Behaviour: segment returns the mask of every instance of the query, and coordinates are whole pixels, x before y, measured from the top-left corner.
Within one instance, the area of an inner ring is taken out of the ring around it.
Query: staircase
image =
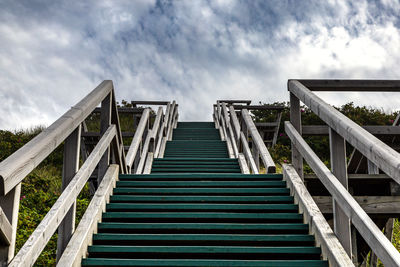
[[[180,122],[173,133],[173,140],[168,142],[165,151],[164,158],[154,159],[151,175],[121,175],[110,201],[98,227],[98,233],[93,236],[93,244],[88,248],[89,256],[81,261],[83,266],[328,266],[328,262],[321,260],[321,249],[315,246],[314,236],[308,234],[309,228],[307,224],[303,224],[303,219],[280,174],[269,174],[251,175],[241,174],[237,159],[229,159],[225,142],[221,140],[212,122]]]

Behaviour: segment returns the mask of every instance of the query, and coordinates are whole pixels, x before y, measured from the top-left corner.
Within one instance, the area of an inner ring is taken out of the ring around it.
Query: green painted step
[[[208,161],[198,161],[200,162],[192,161],[153,161],[153,167],[156,166],[168,166],[176,164],[178,166],[184,165],[203,166],[215,165],[220,166],[237,166],[238,164],[238,162],[232,161],[233,162],[221,161],[210,160]]]
[[[191,172],[202,172],[221,173],[239,173],[241,172],[240,169],[230,168],[231,169],[225,168],[227,169],[215,168],[209,168],[205,169],[195,168],[155,168],[157,169],[152,169],[152,172],[172,172],[170,173],[178,172],[182,172],[186,173]]]
[[[192,162],[203,162],[201,161],[210,162],[233,162],[237,163],[238,161],[237,159],[225,158],[218,158],[214,159],[202,158],[201,157],[189,159],[181,157],[183,158],[176,157],[178,158],[158,158],[154,159],[154,162],[165,162],[178,161],[183,162],[187,161]],[[276,175],[275,173],[274,175]]]
[[[239,179],[250,180],[252,179],[257,180],[268,180],[272,179],[277,180],[282,180],[283,177],[282,174],[260,174],[256,175],[248,174],[239,174],[235,173],[229,174],[218,174],[198,173],[194,174],[190,173],[183,174],[171,174],[165,173],[167,174],[120,174],[119,176],[120,180],[127,179],[137,179],[144,178],[142,179],[160,178],[171,179],[169,178],[189,179],[193,178],[208,179],[215,179],[219,180],[224,179],[230,179],[235,180]]]
[[[246,253],[259,254],[321,254],[321,249],[318,247],[252,247],[230,246],[113,246],[93,245],[88,248],[88,253],[177,253],[181,254],[186,253],[227,253],[242,254]]]
[[[220,169],[236,169],[240,170],[240,168],[237,164],[223,165],[222,164],[220,165],[212,164],[214,165],[204,165],[206,164],[200,165],[190,165],[186,164],[182,165],[179,165],[179,163],[174,163],[176,164],[164,164],[156,165],[152,167],[153,169],[162,168],[183,168],[187,169],[189,168],[193,168],[200,169],[198,168],[211,169],[217,168]]]
[[[117,181],[117,187],[222,187],[226,186],[229,187],[285,187],[287,182],[281,181],[167,181],[163,182],[159,181]]]
[[[187,266],[198,267],[202,266],[219,267],[264,267],[296,267],[294,266],[310,267],[329,266],[328,261],[314,260],[293,260],[289,261],[279,260],[226,260],[214,259],[210,260],[200,259],[116,259],[94,258],[82,259],[82,265],[85,266]]]
[[[232,212],[238,210],[242,212],[256,212],[254,211],[263,212],[267,211],[282,212],[298,212],[298,206],[294,204],[202,204],[186,204],[178,203],[180,204],[173,203],[175,204],[147,203],[110,203],[106,205],[107,211],[122,210],[128,211],[133,210],[143,210],[147,211],[152,210],[190,210],[201,210],[212,211],[219,210]]]
[[[240,195],[248,194],[288,194],[290,193],[289,189],[285,188],[114,188],[114,194],[172,194],[176,193],[181,194],[242,194]]]
[[[163,229],[171,231],[172,230],[192,230],[197,232],[200,230],[205,230],[209,231],[214,230],[237,231],[254,231],[258,232],[272,231],[283,232],[281,231],[290,232],[308,233],[309,228],[307,224],[299,223],[278,223],[258,224],[254,223],[250,224],[232,223],[121,223],[107,222],[103,222],[98,224],[99,231],[112,230],[137,230],[141,231],[146,230],[158,230]]]
[[[192,203],[198,203],[196,202],[205,203],[214,203],[212,202],[221,203],[227,202],[244,203],[250,202],[255,203],[293,203],[294,199],[292,196],[169,196],[163,196],[131,195],[111,195],[111,202],[169,202]]]
[[[263,235],[223,234],[123,234],[125,235],[117,234],[110,234],[100,233],[94,235],[93,240],[96,241],[111,241],[118,240],[122,241],[157,240],[161,240],[198,241],[246,241],[269,242],[314,242],[314,236],[310,235],[301,234],[279,235]]]
[[[146,219],[155,218],[159,220],[163,218],[176,219],[245,219],[268,220],[283,220],[287,221],[294,220],[302,220],[302,215],[297,213],[241,213],[219,212],[107,212],[103,214],[103,219],[130,219],[134,218],[139,219],[139,218]]]

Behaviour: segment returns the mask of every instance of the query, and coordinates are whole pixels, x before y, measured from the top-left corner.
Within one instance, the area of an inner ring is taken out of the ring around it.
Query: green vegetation
[[[20,207],[17,237],[17,251],[18,251],[49,210],[61,193],[61,187],[62,157],[63,145],[61,145],[50,155],[44,160],[40,166],[30,173],[24,180],[22,184],[21,202]],[[381,110],[364,107],[356,107],[352,102],[337,108],[342,112],[353,120],[362,125],[391,125],[397,114],[387,114]],[[0,131],[0,162],[25,144],[40,132],[44,127],[38,127],[30,130],[13,132],[7,131]],[[274,160],[279,164],[290,162],[290,141],[284,132],[283,126],[283,122],[289,119],[289,108],[288,103],[275,103],[275,105],[285,105],[277,145],[271,151]],[[55,265],[57,234],[55,233],[51,240],[34,266],[51,266]],[[307,141],[321,158],[325,162],[329,165],[329,156],[328,141],[327,137],[308,137]],[[78,198],[77,203],[77,220],[81,218],[90,200],[89,188],[86,186]],[[302,107],[302,116],[304,124],[324,124],[308,108]],[[132,115],[126,114],[121,114],[121,127],[123,131],[129,131],[133,132],[133,120]],[[257,121],[270,121],[277,115],[272,112],[264,111],[254,111],[254,116]],[[88,118],[87,123],[89,131],[94,131],[99,129],[99,119],[98,115],[94,115]],[[396,221],[393,242],[398,249],[400,248],[400,226],[398,221]],[[121,106],[129,106],[128,102],[122,102]],[[131,142],[127,138],[126,143]],[[348,151],[352,151],[349,147]]]

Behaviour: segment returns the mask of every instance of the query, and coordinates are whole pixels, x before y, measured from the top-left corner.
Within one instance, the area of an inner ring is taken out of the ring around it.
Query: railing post
[[[330,150],[331,168],[332,172],[337,178],[344,187],[348,190],[347,164],[346,161],[346,147],[345,140],[337,133],[331,128],[329,128]],[[352,258],[351,229],[351,225],[349,219],[344,212],[339,206],[333,198],[333,201],[334,231],[345,250],[351,259]]]
[[[78,171],[79,167],[80,144],[81,134],[81,125],[79,125],[70,135],[65,141],[64,148],[63,162],[62,185],[62,191],[66,188],[72,179]],[[75,201],[64,218],[58,229],[57,252],[57,261],[59,260],[67,245],[74,231],[75,227],[76,203]]]
[[[11,229],[8,229],[8,234],[11,238],[9,244],[2,244],[0,247],[0,262],[1,266],[6,266],[11,260],[14,256],[15,250],[16,236],[18,220],[18,216],[20,200],[21,187],[21,183],[20,183],[4,196],[0,196],[0,206],[9,223],[11,225]]]
[[[112,92],[109,93],[104,99],[101,103],[100,124],[100,136],[102,136],[106,131],[111,124],[111,116]],[[98,165],[97,187],[101,182],[101,180],[105,173],[108,167],[110,160],[110,148],[107,148],[102,157]]]
[[[300,135],[302,134],[301,123],[301,119],[300,100],[292,93],[290,93],[290,122],[299,133]],[[292,164],[295,169],[302,180],[304,180],[303,165],[303,159],[300,153],[296,148],[293,143],[292,141],[291,143],[292,157]]]

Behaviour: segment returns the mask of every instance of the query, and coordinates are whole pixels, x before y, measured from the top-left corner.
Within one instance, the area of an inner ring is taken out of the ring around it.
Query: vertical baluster
[[[100,136],[102,136],[106,130],[107,130],[111,123],[111,103],[112,98],[111,93],[102,101],[101,105],[100,122]],[[105,173],[108,167],[110,160],[110,148],[107,148],[107,149],[104,153],[98,165],[98,169],[97,184],[98,186],[100,184],[101,180]]]
[[[290,93],[290,122],[299,133],[302,134],[301,123],[301,119],[300,100],[292,93]],[[291,143],[292,157],[292,164],[295,169],[302,180],[304,180],[303,167],[303,159],[300,153],[296,148],[293,143]]]
[[[62,191],[66,188],[79,169],[80,144],[81,136],[81,125],[79,125],[70,135],[65,141],[64,148],[63,162],[62,183]],[[57,252],[57,261],[59,260],[69,241],[74,231],[75,227],[76,203],[75,201],[64,218],[58,229]]]
[[[331,168],[332,172],[348,191],[347,163],[346,162],[346,147],[345,140],[337,133],[330,127],[329,135],[330,139],[330,148]],[[334,231],[350,258],[352,254],[351,239],[351,235],[350,220],[336,202],[337,201],[333,200],[334,224]]]

